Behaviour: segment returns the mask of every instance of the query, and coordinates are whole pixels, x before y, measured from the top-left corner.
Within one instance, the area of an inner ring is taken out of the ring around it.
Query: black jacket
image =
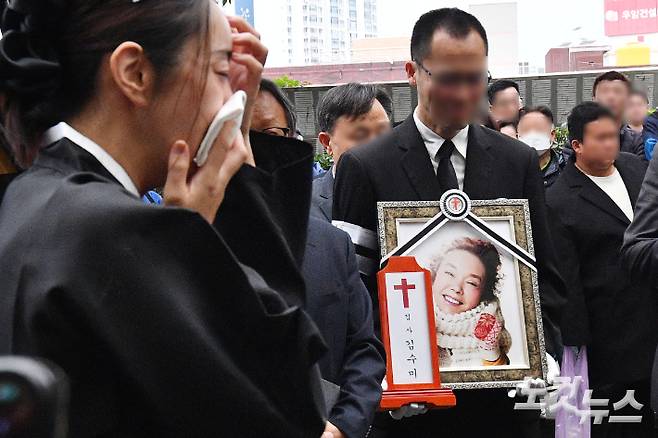
[[[5,192],[7,189],[10,183],[16,176],[16,174],[0,174],[0,204],[1,202]]]
[[[635,155],[639,157],[643,160],[646,160],[645,156],[643,134],[637,132],[632,129],[626,124],[620,131],[620,151],[630,153]]]
[[[658,154],[654,154],[650,163],[636,203],[634,219],[626,231],[624,237],[624,244],[622,248],[622,260],[631,277],[640,282],[644,282],[655,290],[658,286],[658,232]],[[658,348],[654,360],[654,369],[652,377],[652,406],[654,410],[658,410]]]
[[[341,394],[328,419],[349,438],[363,438],[372,422],[381,397],[381,382],[385,373],[385,353],[382,345],[374,333],[371,302],[368,292],[360,278],[353,247],[348,235],[323,220],[310,218],[307,243],[302,272],[307,284],[307,311],[318,326],[328,346],[328,351],[319,362],[322,377],[341,387]]]
[[[653,287],[658,287],[658,240],[658,157],[654,154],[647,171],[639,194],[635,208],[634,220],[626,230],[622,250],[622,259],[631,276],[645,282]]]
[[[10,185],[0,210],[0,352],[46,357],[64,368],[72,382],[70,437],[207,437],[212,435],[298,437],[320,436],[324,426],[324,406],[319,393],[319,371],[315,365],[325,348],[315,325],[301,308],[304,304],[304,283],[295,261],[296,247],[303,253],[310,189],[311,150],[295,142],[298,158],[268,171],[245,165],[231,181],[225,204],[238,202],[245,207],[240,222],[224,217],[220,234],[199,215],[186,209],[147,205],[123,189],[95,158],[66,138],[42,150],[35,164]],[[266,230],[278,230],[281,236],[264,236],[271,268],[258,272],[252,268],[264,262],[252,253],[261,242],[226,243],[225,237],[242,234],[254,224],[263,224]],[[285,178],[298,181],[296,192],[279,192],[276,188],[287,188]],[[301,233],[286,234],[295,223],[304,223]],[[273,211],[288,211],[286,219]],[[240,193],[240,200],[229,199]]]
[[[536,256],[538,262],[541,303],[548,350],[559,357],[561,350],[558,329],[565,288],[556,266],[556,259],[547,222],[543,183],[539,168],[538,157],[535,151],[522,143],[482,126],[473,124],[469,129],[464,190],[473,200],[504,198],[529,200]],[[390,201],[438,200],[442,194],[424,142],[416,127],[413,116],[409,117],[389,134],[380,138],[369,144],[355,148],[342,155],[338,165],[334,193],[333,218],[374,231],[377,229],[377,201]],[[376,247],[359,253],[361,249],[357,247],[357,255],[378,257],[380,250]],[[367,284],[376,304],[376,291],[372,277]]]
[[[568,155],[561,150],[552,149],[550,152],[551,156],[549,163],[547,165],[541,172],[544,183],[544,187],[547,189],[554,184],[559,177],[565,166],[568,158]]]
[[[311,204],[311,215],[317,218],[330,222],[332,221],[332,211],[334,183],[334,178],[331,169],[323,175],[313,180]]]
[[[571,159],[558,180],[546,193],[555,245],[560,257],[561,271],[568,288],[568,301],[562,321],[562,333],[565,346],[588,346],[589,371],[591,382],[595,384],[631,382],[648,378],[658,337],[658,316],[653,289],[644,282],[636,282],[620,265],[620,252],[624,233],[630,222],[616,204],[588,177],[576,168]],[[624,182],[633,206],[635,205],[647,164],[632,154],[620,153],[615,164]]]

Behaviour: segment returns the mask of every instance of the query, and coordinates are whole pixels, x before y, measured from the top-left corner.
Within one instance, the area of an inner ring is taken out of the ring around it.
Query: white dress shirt
[[[92,140],[85,136],[65,122],[61,122],[47,130],[44,134],[42,144],[47,145],[57,142],[64,138],[68,139],[95,157],[105,169],[128,191],[139,198],[139,193],[133,181],[123,167],[107,152],[100,146]]]
[[[456,148],[451,156],[451,162],[455,171],[460,190],[463,190],[464,179],[465,175],[469,125],[461,130],[451,139]],[[435,172],[436,173],[438,168],[439,162],[437,154],[445,139],[437,134],[423,123],[418,116],[418,108],[416,107],[413,114],[414,121],[420,134],[424,141]]]

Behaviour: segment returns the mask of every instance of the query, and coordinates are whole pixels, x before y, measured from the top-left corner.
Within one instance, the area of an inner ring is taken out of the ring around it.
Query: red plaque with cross
[[[419,266],[414,257],[408,256],[391,256],[385,268],[378,273],[378,288],[381,318],[382,338],[387,354],[387,369],[385,389],[380,406],[384,410],[396,409],[410,403],[422,403],[431,408],[447,408],[455,406],[456,400],[452,390],[441,388],[438,351],[437,347],[430,272]]]

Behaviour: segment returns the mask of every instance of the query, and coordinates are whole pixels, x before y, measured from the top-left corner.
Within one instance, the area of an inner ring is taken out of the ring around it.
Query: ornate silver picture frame
[[[464,389],[514,387],[528,377],[546,377],[547,364],[528,200],[471,200],[462,191],[452,190],[444,194],[440,201],[392,202],[378,202],[379,236],[383,267],[390,256],[415,256],[418,264],[432,272],[432,290],[438,342],[441,382],[445,388]]]

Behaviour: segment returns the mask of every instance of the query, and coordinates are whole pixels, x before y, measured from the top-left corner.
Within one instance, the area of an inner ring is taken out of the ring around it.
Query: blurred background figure
[[[646,160],[651,160],[655,146],[658,141],[658,112],[654,111],[646,117],[644,123],[642,137],[643,135],[644,147],[644,152]]]
[[[644,158],[644,143],[641,135],[633,130],[627,123],[626,114],[631,92],[631,84],[628,78],[622,73],[615,71],[609,71],[598,76],[593,85],[593,100],[610,110],[615,118],[619,126],[620,134],[620,150],[624,152],[629,152]]]
[[[270,135],[293,138],[304,140],[297,127],[297,117],[294,106],[285,94],[273,81],[263,78],[261,81],[260,88],[254,109],[254,114],[252,124],[253,131],[257,131]],[[317,178],[327,173],[318,162],[313,162],[313,178]]]
[[[376,85],[368,84],[351,83],[344,85],[338,86],[328,91],[320,102],[317,113],[320,131],[318,139],[333,160],[333,166],[324,176],[314,181],[313,188],[311,214],[326,221],[331,221],[332,216],[333,188],[336,169],[342,154],[355,147],[369,142],[391,130],[392,102],[386,91]]]
[[[643,126],[649,110],[649,100],[646,92],[639,90],[633,90],[629,97],[626,112],[626,119],[630,128],[634,131],[639,133],[643,133]]]
[[[617,119],[610,110],[594,102],[586,102],[574,107],[568,119],[569,136],[574,154],[555,183],[547,192],[546,201],[548,206],[553,242],[559,255],[560,269],[568,289],[568,303],[562,309],[562,331],[565,348],[586,349],[588,368],[589,388],[593,390],[592,399],[607,399],[606,407],[596,409],[609,409],[610,421],[591,425],[593,438],[655,438],[654,423],[649,407],[650,374],[658,337],[657,312],[655,292],[644,280],[636,278],[623,269],[619,259],[625,231],[633,219],[634,209],[647,166],[641,158],[629,153],[619,152]],[[625,396],[627,390],[635,390],[634,399],[642,405],[641,409],[628,406],[617,408],[613,405]],[[639,423],[617,423],[612,416],[635,415],[643,417]]]
[[[252,130],[271,135],[286,137],[296,137],[297,119],[293,105],[287,97],[275,83],[268,79],[261,79],[260,88],[254,107],[254,111],[252,121]]]
[[[516,121],[518,117],[518,112],[522,106],[522,102],[519,91],[519,87],[516,82],[509,80],[498,80],[489,85],[487,92],[488,99],[490,107],[490,119],[492,126],[489,126],[493,129],[500,130],[501,121]]]
[[[550,187],[555,181],[566,164],[566,158],[563,152],[555,143],[555,134],[554,117],[552,112],[547,106],[538,106],[534,107],[525,107],[521,109],[518,124],[518,139],[534,149],[539,156],[539,166],[544,182],[544,187]]]
[[[328,351],[318,363],[322,377],[335,386],[331,392],[337,395],[331,400],[326,431],[334,434],[334,438],[361,437],[366,434],[376,412],[381,396],[381,381],[385,372],[385,354],[382,343],[375,336],[371,301],[367,290],[360,278],[353,246],[348,235],[321,218],[311,217],[308,224],[306,245],[302,267],[302,273],[307,287],[305,308],[318,327],[328,347]],[[295,118],[292,106],[277,85],[268,80],[262,80],[256,103],[252,124],[251,142],[255,154],[259,156],[260,150],[272,147],[265,140],[263,133],[279,137],[293,136]],[[372,90],[372,95],[366,95],[362,103],[363,108],[374,105],[377,88],[373,86],[363,86],[364,90]],[[345,105],[356,104],[348,100]],[[388,125],[388,117],[384,111],[384,116]],[[331,172],[326,172],[328,176],[333,180]],[[313,182],[325,180],[325,176]],[[366,128],[371,125],[365,121]]]

